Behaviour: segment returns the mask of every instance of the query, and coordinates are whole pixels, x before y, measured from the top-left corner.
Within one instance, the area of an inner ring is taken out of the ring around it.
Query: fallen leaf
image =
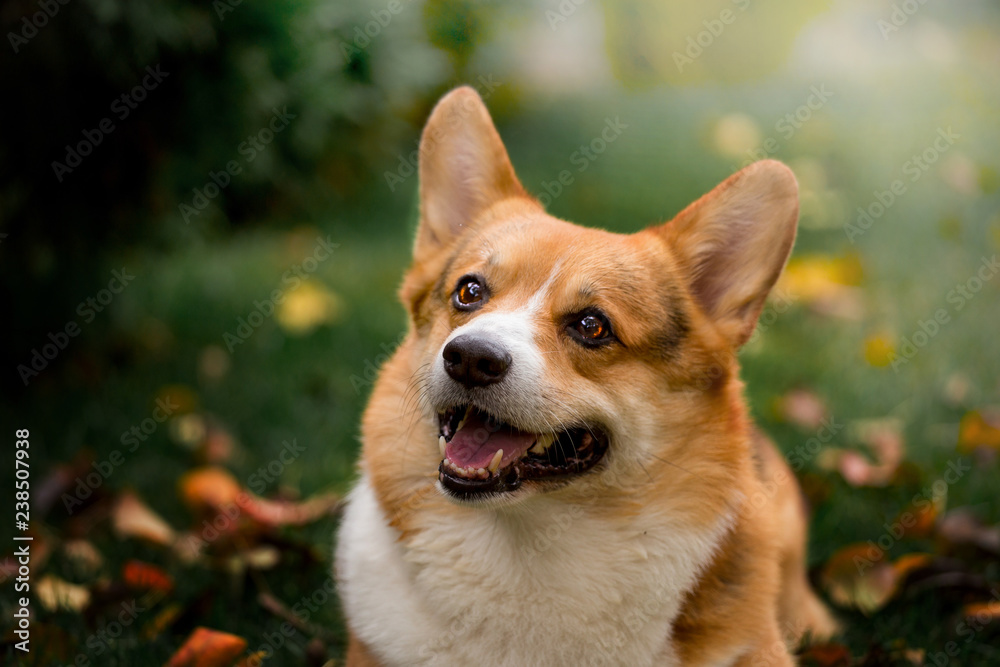
[[[142,590],[157,590],[168,594],[173,590],[174,584],[172,577],[159,567],[145,562],[133,559],[126,562],[123,568],[123,581],[132,588]]]
[[[938,523],[936,530],[937,536],[952,545],[960,546],[967,545],[972,545],[995,555],[1000,555],[1000,526],[986,526],[972,512],[965,508],[960,508],[947,513]]]
[[[857,487],[884,487],[892,482],[904,458],[904,446],[900,421],[893,419],[882,419],[854,424],[858,437],[871,454],[871,459],[854,450],[827,450],[819,461],[822,468],[839,470],[846,481],[851,485]]]
[[[143,638],[148,641],[152,641],[158,637],[169,627],[173,624],[183,611],[183,607],[178,603],[174,603],[167,606],[157,614],[148,624],[144,626],[140,633]]]
[[[170,545],[176,538],[174,530],[157,514],[140,500],[138,496],[132,491],[126,491],[121,495],[112,512],[112,521],[115,532],[122,537],[134,537],[147,540],[154,543],[166,546]]]
[[[869,543],[849,545],[839,550],[829,559],[821,572],[821,582],[833,601],[840,606],[855,608],[868,616],[885,606],[899,590],[900,585],[910,573],[928,565],[933,559],[929,554],[909,554],[901,557],[894,562],[889,562],[884,551]]]
[[[799,664],[803,667],[849,667],[852,662],[852,656],[848,648],[840,644],[827,643],[808,646],[799,654]]]
[[[786,292],[793,301],[800,299],[814,311],[821,314],[855,320],[864,316],[863,295],[858,287],[862,283],[863,273],[860,259],[855,253],[840,257],[816,256],[797,257],[790,260],[775,289]]]
[[[166,385],[159,389],[154,399],[154,404],[161,408],[165,412],[169,411],[170,415],[175,416],[188,413],[194,411],[198,405],[197,393],[192,389],[184,385]]]
[[[242,505],[245,513],[259,523],[273,527],[305,525],[332,514],[339,505],[340,501],[339,496],[333,493],[324,493],[302,501],[273,500],[256,497],[251,497],[248,502]]]
[[[996,620],[1000,620],[1000,599],[995,599],[991,601],[967,604],[962,609],[962,613],[965,618],[976,621],[981,624]]]
[[[192,412],[172,418],[168,426],[168,433],[174,442],[189,450],[196,450],[203,442],[206,436],[208,428],[205,418],[200,414]]]
[[[820,397],[813,392],[805,389],[794,389],[778,399],[777,405],[779,418],[810,430],[818,429],[829,415],[825,404]]]
[[[34,586],[35,596],[46,610],[53,611],[59,609],[68,611],[79,612],[89,604],[91,596],[88,588],[67,582],[53,575],[44,575]]]
[[[869,365],[879,368],[889,366],[895,357],[896,351],[892,336],[884,332],[878,334],[872,335],[866,338],[864,352],[865,359]]]
[[[228,430],[215,423],[209,422],[207,428],[207,432],[200,445],[197,454],[200,459],[210,464],[222,463],[230,460],[236,449],[236,444],[235,440]]]
[[[994,409],[986,409],[981,411],[973,410],[963,416],[959,426],[958,451],[965,453],[969,453],[980,447],[996,450],[1000,450],[1000,410]]]
[[[237,556],[245,567],[254,570],[264,570],[271,569],[277,565],[280,561],[280,552],[276,547],[269,545],[261,545],[238,553]]]
[[[324,324],[330,324],[336,321],[342,309],[341,298],[316,281],[307,280],[286,295],[276,312],[277,323],[286,331],[295,335],[304,335]]]
[[[198,627],[194,630],[181,647],[169,660],[166,667],[228,667],[247,649],[247,641],[239,636],[202,627]]]
[[[84,539],[73,539],[65,542],[62,547],[64,553],[71,562],[77,572],[85,576],[93,576],[100,570],[104,563],[104,559],[93,544],[89,541]]]
[[[223,468],[213,466],[200,468],[189,472],[182,476],[179,482],[180,493],[182,501],[193,511],[197,513],[213,513],[238,503],[241,497],[246,495],[239,483],[233,475]]]

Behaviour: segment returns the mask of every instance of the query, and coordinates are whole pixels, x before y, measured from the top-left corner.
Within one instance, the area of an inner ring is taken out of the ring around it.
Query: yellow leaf
[[[34,587],[35,595],[45,609],[52,611],[59,609],[78,612],[89,604],[91,596],[88,588],[67,582],[52,575],[44,575]]]
[[[864,355],[866,360],[871,366],[878,367],[884,367],[889,365],[895,356],[896,352],[892,337],[886,333],[880,333],[866,338]]]
[[[279,325],[289,333],[297,335],[307,334],[319,326],[335,322],[342,309],[340,297],[314,281],[306,281],[285,296],[284,301],[279,305],[276,316]]]
[[[981,411],[973,410],[964,415],[960,423],[958,445],[958,450],[965,453],[971,452],[980,447],[1000,450],[1000,413],[992,410]]]

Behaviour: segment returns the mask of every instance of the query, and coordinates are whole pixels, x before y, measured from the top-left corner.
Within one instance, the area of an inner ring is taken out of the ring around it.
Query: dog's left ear
[[[767,296],[782,271],[793,246],[798,216],[798,185],[789,167],[775,160],[765,160],[750,165],[732,176],[681,212],[676,218],[655,230],[664,236],[677,257],[695,300],[736,348],[746,342],[752,333]]]
[[[497,201],[514,196],[528,197],[515,174],[507,153],[482,100],[474,89],[464,85],[445,95],[434,108],[422,134],[419,151],[420,203],[420,222],[414,249],[414,259],[419,262],[438,252],[470,227],[481,213]]]

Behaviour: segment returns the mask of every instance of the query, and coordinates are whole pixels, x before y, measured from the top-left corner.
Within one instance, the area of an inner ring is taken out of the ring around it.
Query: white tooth
[[[499,468],[503,455],[503,450],[499,449],[494,455],[491,461],[488,466],[488,470],[492,473],[496,473]]]
[[[440,453],[443,458],[445,456],[446,448],[446,442],[444,436],[439,436],[438,444]]]
[[[481,468],[477,468],[476,473],[477,477],[481,478],[485,478],[487,474],[485,470],[484,469],[480,467]]]
[[[462,429],[462,428],[466,422],[471,411],[471,406],[468,406],[463,416],[459,422],[457,427],[456,432]]]

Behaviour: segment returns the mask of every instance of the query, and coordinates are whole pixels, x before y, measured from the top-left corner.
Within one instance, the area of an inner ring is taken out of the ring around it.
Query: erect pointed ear
[[[744,168],[688,207],[670,222],[658,228],[674,251],[695,300],[735,347],[742,345],[752,333],[767,296],[780,274],[792,249],[798,216],[798,185],[789,167],[775,160],[763,160]]]
[[[420,222],[414,249],[414,259],[419,261],[439,251],[468,228],[486,208],[505,198],[526,195],[515,174],[506,151],[481,98],[472,87],[462,86],[445,95],[434,108],[422,134],[419,153],[420,203]]]

